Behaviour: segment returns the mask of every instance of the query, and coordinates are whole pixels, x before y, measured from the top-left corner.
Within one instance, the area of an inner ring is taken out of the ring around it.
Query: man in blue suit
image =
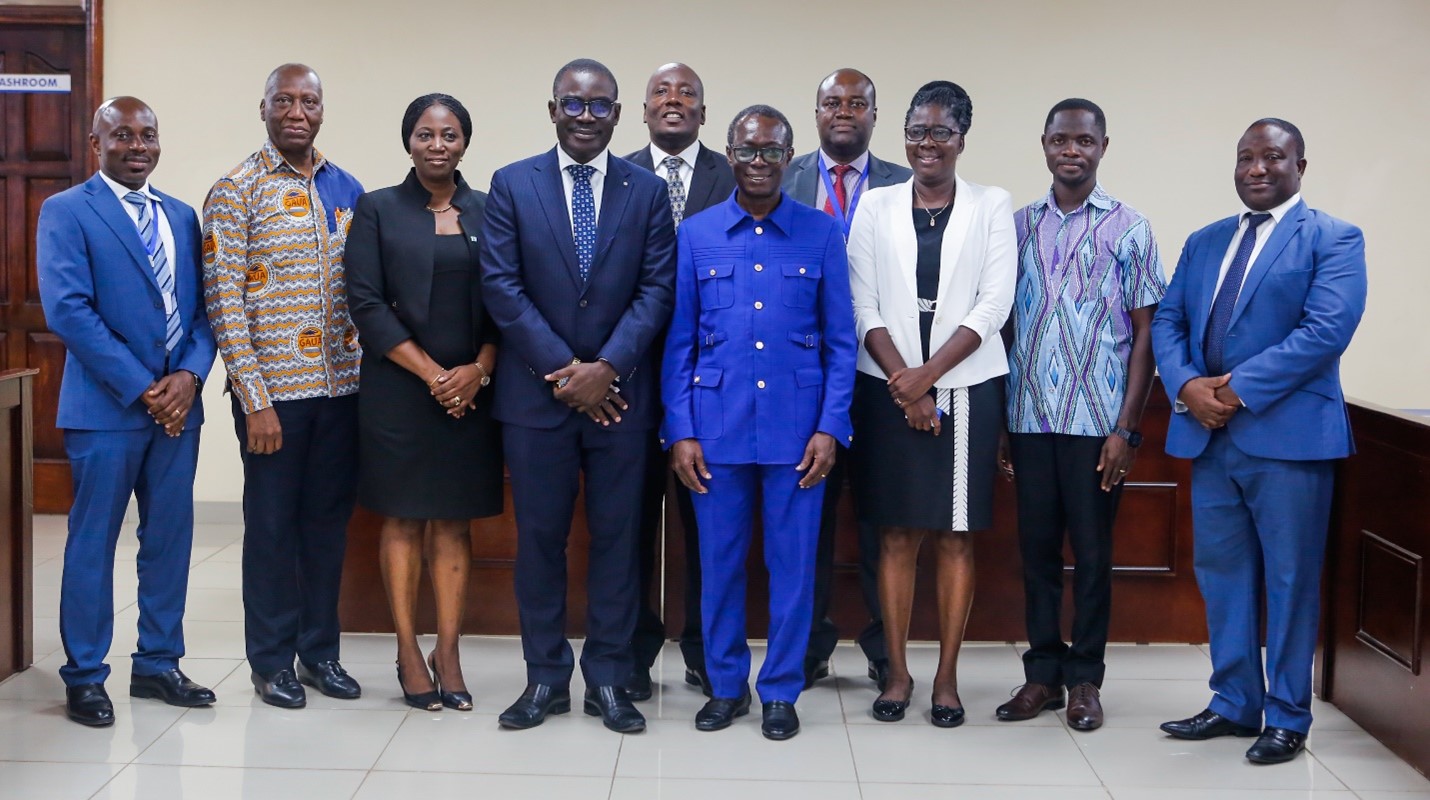
[[[645,721],[624,688],[634,669],[631,641],[638,609],[638,531],[649,432],[658,424],[657,367],[651,348],[673,307],[675,230],[665,180],[610,154],[608,146],[620,113],[615,76],[601,63],[582,58],[563,66],[556,76],[548,108],[559,145],[546,153],[503,167],[494,174],[485,212],[482,254],[484,299],[503,336],[503,351],[494,380],[494,415],[505,424],[504,441],[518,532],[515,582],[529,686],[498,720],[504,728],[527,729],[570,709],[569,681],[573,668],[572,650],[565,636],[567,539],[582,474],[590,535],[586,635],[580,662],[587,686],[583,709],[620,733],[644,730]]]
[[[770,575],[768,651],[756,685],[762,701],[762,732],[768,739],[787,740],[800,730],[794,704],[805,685],[803,663],[810,632],[821,509],[826,477],[835,464],[836,445],[852,442],[850,411],[857,347],[843,232],[830,216],[792,200],[780,187],[782,173],[793,156],[792,130],[785,116],[769,106],[750,106],[736,115],[729,128],[727,154],[735,174],[736,190],[730,200],[684,222],[679,237],[676,302],[663,360],[662,395],[667,410],[662,436],[678,478],[690,489],[699,527],[702,582],[701,611],[711,698],[696,716],[697,730],[722,730],[750,710],[750,652],[745,636],[746,563],[757,496],[762,498],[765,561]]]
[[[1245,212],[1192,233],[1153,324],[1154,350],[1166,391],[1177,400],[1168,433],[1167,452],[1193,461],[1192,486],[1196,575],[1206,604],[1213,665],[1210,707],[1191,718],[1163,723],[1162,730],[1178,738],[1199,740],[1221,736],[1260,736],[1245,756],[1257,764],[1288,762],[1301,752],[1311,724],[1312,665],[1319,618],[1319,587],[1328,525],[1334,461],[1354,451],[1339,375],[1339,358],[1348,346],[1364,310],[1367,283],[1363,236],[1357,227],[1307,207],[1300,197],[1300,181],[1306,165],[1304,138],[1295,125],[1275,118],[1254,122],[1238,143],[1234,178]],[[1262,623],[1266,631],[1265,679],[1260,651]]]
[[[188,707],[213,704],[213,692],[190,681],[177,667],[184,650],[182,626],[193,528],[192,490],[203,414],[199,391],[215,357],[215,344],[202,304],[199,225],[193,208],[152,188],[147,180],[161,155],[156,116],[136,97],[116,97],[99,106],[88,139],[102,170],[88,181],[45,200],[38,221],[37,270],[46,323],[67,347],[57,418],[72,469],[74,492],[62,577],[60,626],[67,662],[59,671],[67,687],[67,714],[73,721],[95,727],[112,725],[115,711],[103,685],[111,670],[104,661],[113,635],[113,573],[116,544],[130,495],[138,496],[139,640],[133,658],[130,695]]]

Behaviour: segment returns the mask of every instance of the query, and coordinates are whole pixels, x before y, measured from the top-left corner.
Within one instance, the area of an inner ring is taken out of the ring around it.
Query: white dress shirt
[[[175,276],[174,290],[169,292],[161,292],[165,303],[165,318],[177,308],[177,272],[174,267],[176,263],[176,252],[172,230],[162,206],[162,199],[151,188],[147,181],[139,190],[134,190],[115,181],[100,171],[100,176],[115,194],[123,208],[136,226],[136,236],[138,233],[139,209],[124,198],[132,191],[137,191],[150,200],[151,211],[154,215],[170,267]]]
[[[590,178],[590,182],[593,193],[595,220],[599,224],[605,175],[608,169],[609,149],[606,149],[585,164],[595,169]],[[559,145],[557,148],[558,162],[561,174],[568,216],[573,228],[573,237],[575,237],[573,204],[574,179],[568,167],[579,163],[563,150]]]
[[[1240,215],[1237,232],[1233,237],[1222,261],[1213,298],[1219,291],[1249,223],[1247,214],[1260,213],[1271,213],[1271,218],[1261,223],[1255,231],[1256,240],[1242,276],[1243,283],[1256,259],[1275,228],[1288,211],[1302,200],[1299,191],[1286,201],[1266,212],[1257,212],[1245,207]]]
[[[870,156],[867,150],[848,165],[854,168],[845,174],[844,181],[846,197],[853,201],[856,196],[856,190],[867,171]],[[814,208],[822,210],[828,197],[823,179],[819,178],[817,184],[816,200]],[[833,168],[838,162],[828,155],[821,149],[818,156],[830,170],[831,182],[834,177]],[[864,189],[869,188],[866,182]]]
[[[698,140],[680,153],[675,154],[667,153],[652,143],[649,147],[655,173],[660,177],[668,181],[668,172],[662,163],[668,156],[675,155],[681,159],[681,164],[677,170],[688,198],[693,177],[694,164],[699,154],[700,144]]]

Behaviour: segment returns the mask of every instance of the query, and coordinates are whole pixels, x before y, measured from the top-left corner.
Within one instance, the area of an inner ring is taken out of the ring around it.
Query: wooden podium
[[[32,384],[36,369],[20,369],[0,372],[0,680],[29,667],[33,660],[32,539],[33,490],[32,461]]]

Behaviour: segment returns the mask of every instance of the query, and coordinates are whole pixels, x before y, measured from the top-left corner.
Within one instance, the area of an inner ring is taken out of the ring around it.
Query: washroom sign
[[[0,73],[0,93],[69,93],[71,89],[71,76],[67,74],[14,74]]]

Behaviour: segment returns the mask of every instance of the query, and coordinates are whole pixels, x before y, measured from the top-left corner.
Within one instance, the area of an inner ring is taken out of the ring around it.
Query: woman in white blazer
[[[929,538],[936,549],[941,646],[939,667],[933,681],[931,722],[939,727],[956,727],[965,718],[957,687],[957,659],[973,594],[974,568],[970,532],[990,528],[997,445],[1002,428],[1003,380],[1008,368],[1000,333],[1012,305],[1016,275],[1016,246],[1011,198],[1005,190],[965,182],[955,171],[971,121],[972,102],[961,86],[938,80],[918,89],[904,121],[906,154],[915,176],[908,182],[865,192],[847,244],[860,347],[854,404],[856,502],[861,520],[881,527],[879,590],[889,657],[888,681],[872,708],[875,719],[893,722],[903,717],[914,689],[905,653],[919,548]]]

